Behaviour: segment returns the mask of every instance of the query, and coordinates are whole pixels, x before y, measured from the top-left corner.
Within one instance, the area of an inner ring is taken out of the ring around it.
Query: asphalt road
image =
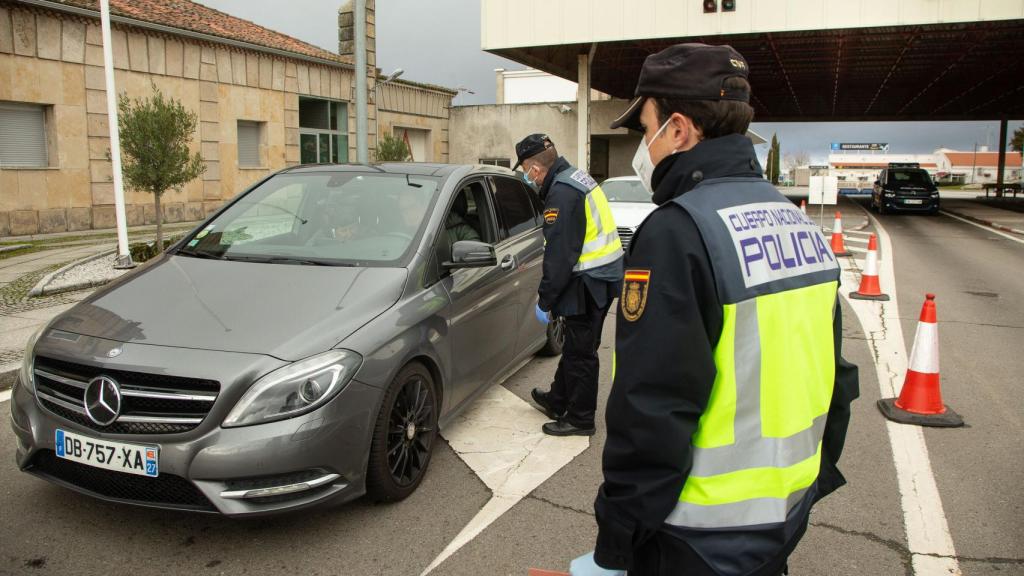
[[[995,574],[1024,574],[1024,401],[1020,389],[1024,361],[1021,352],[1024,341],[1024,244],[942,214],[936,216],[886,215],[879,220],[892,238],[903,332],[909,352],[925,293],[935,293],[938,313],[942,391],[945,403],[963,416],[968,426],[961,429],[925,429],[925,436],[935,477],[963,573],[968,576]]]
[[[405,502],[375,506],[361,501],[338,508],[263,520],[235,521],[213,516],[148,510],[97,501],[18,472],[13,463],[14,437],[7,425],[2,425],[0,435],[0,574],[65,575],[175,574],[418,575],[490,499],[489,489],[445,442],[440,442],[425,483]],[[1024,362],[1019,353],[1024,324],[1024,275],[1020,274],[1024,246],[944,217],[884,217],[881,222],[893,237],[898,290],[908,353],[924,291],[938,293],[945,401],[966,417],[969,428],[925,432],[933,466],[964,575],[1024,574],[1022,462],[1022,400],[1016,388]],[[791,575],[912,575],[893,457],[882,418],[874,405],[880,394],[868,346],[855,316],[844,303],[844,356],[861,367],[861,397],[854,406],[848,442],[840,466],[850,483],[815,507],[809,531],[790,561]],[[591,549],[596,535],[592,504],[600,479],[600,461],[605,429],[600,425],[588,448],[431,573],[439,575],[525,575],[529,566],[565,570],[570,559]],[[526,401],[533,386],[546,386],[554,371],[555,359],[535,359],[503,385]],[[610,349],[614,333],[614,317],[609,316],[603,345],[599,416],[602,420],[610,379]]]

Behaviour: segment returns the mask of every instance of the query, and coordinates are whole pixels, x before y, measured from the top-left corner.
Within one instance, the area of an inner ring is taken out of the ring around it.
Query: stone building
[[[299,163],[345,162],[356,157],[353,60],[187,0],[111,0],[114,66],[117,89],[133,97],[147,97],[155,87],[197,113],[201,122],[192,146],[205,160],[206,173],[179,191],[168,191],[162,199],[167,222],[200,220],[242,190],[276,170]],[[115,226],[102,46],[97,0],[0,0],[0,236],[107,228]],[[398,80],[375,86],[375,60],[370,57],[370,145],[372,158],[378,121],[376,102],[380,101],[380,128],[408,140],[423,161],[448,161],[448,117],[454,90]],[[154,222],[152,197],[148,193],[125,190],[128,225]],[[352,16],[343,9],[339,15],[341,46]],[[373,10],[367,14],[369,45],[373,50]]]

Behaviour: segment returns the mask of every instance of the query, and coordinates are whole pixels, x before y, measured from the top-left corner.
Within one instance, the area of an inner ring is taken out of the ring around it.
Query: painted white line
[[[7,390],[0,391],[0,403],[5,402],[9,400],[11,396],[11,390],[9,389],[5,389]]]
[[[849,238],[845,238],[845,242],[849,242],[861,244],[869,244],[869,238],[847,237]]]
[[[868,249],[860,247],[856,246],[846,246],[847,251],[854,253],[866,253]]]
[[[550,419],[501,385],[495,385],[485,393],[465,412],[441,433],[461,459],[476,473],[492,492],[490,500],[420,575],[428,574],[516,504],[589,447],[589,437],[553,437],[543,434],[540,427]]]
[[[844,230],[844,234],[856,236],[862,236],[866,238],[870,236],[874,232],[853,230],[845,231]]]
[[[909,551],[912,555],[912,565],[915,574],[921,576],[961,574],[953,542],[931,466],[922,427],[899,424],[884,419],[896,469]],[[893,260],[891,256],[880,263],[880,283],[883,292],[890,295],[891,301],[880,302],[849,299],[849,292],[857,287],[856,276],[849,267],[844,267],[842,294],[855,312],[873,351],[876,371],[883,399],[899,395],[907,368],[907,356],[899,314]],[[885,254],[893,254],[890,237],[876,219],[875,225],[881,247]]]
[[[1024,239],[1018,238],[998,230],[980,224],[953,214],[943,210],[939,210],[941,214],[971,225],[989,232],[1020,243],[1024,244]]]

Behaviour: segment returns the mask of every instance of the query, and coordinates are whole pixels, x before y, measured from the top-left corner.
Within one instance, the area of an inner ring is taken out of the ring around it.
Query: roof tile
[[[112,14],[146,22],[210,35],[345,64],[351,64],[351,59],[245,20],[188,0],[110,0]],[[98,0],[55,0],[63,4],[99,11]]]

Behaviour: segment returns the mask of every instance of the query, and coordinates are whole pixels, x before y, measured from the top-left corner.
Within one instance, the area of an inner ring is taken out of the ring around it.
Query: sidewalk
[[[952,199],[943,199],[941,206],[942,210],[963,218],[1007,232],[1024,235],[1024,212],[1019,212],[1012,209],[994,206],[992,201],[988,202],[980,200]]]

